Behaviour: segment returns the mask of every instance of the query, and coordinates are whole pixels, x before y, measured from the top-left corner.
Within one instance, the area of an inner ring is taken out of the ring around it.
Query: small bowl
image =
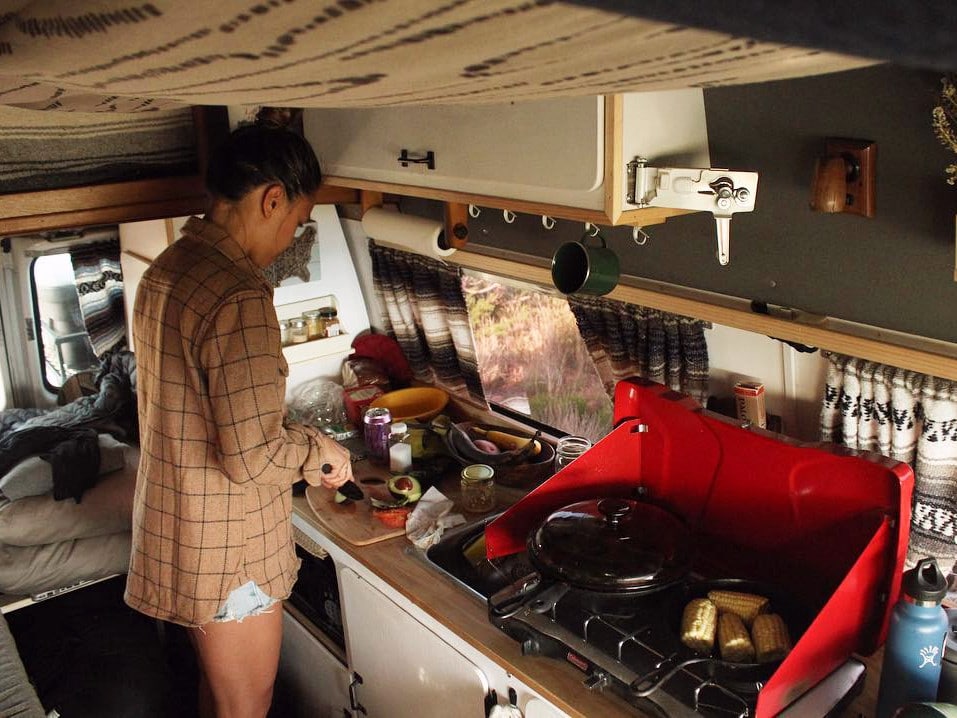
[[[428,387],[413,387],[386,393],[378,397],[371,402],[370,407],[377,408],[388,408],[391,413],[393,422],[417,421],[422,422],[428,421],[438,415],[445,407],[449,400],[449,395],[444,390]]]

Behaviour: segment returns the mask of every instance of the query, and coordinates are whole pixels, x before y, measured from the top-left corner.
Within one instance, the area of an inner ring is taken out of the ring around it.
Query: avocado
[[[397,498],[405,498],[410,503],[417,501],[421,498],[422,492],[420,482],[414,476],[408,475],[398,475],[390,478],[388,482],[388,488],[391,494]]]

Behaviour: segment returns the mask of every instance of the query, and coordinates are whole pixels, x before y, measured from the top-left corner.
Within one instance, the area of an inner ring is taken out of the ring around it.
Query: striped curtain
[[[573,295],[568,297],[568,303],[575,317],[580,332],[606,390],[612,396],[616,382],[629,377],[638,376],[658,382],[692,397],[704,406],[708,395],[709,360],[704,330],[711,325],[706,322],[604,298]]]
[[[422,382],[438,384],[454,395],[462,396],[467,392],[472,399],[484,405],[485,399],[478,370],[476,353],[461,285],[461,270],[431,258],[377,245],[370,241],[374,287],[382,308],[387,332],[396,339],[410,364],[415,379]]]
[[[95,355],[100,359],[111,350],[127,347],[126,324],[122,274],[120,262],[120,247],[118,239],[70,247],[70,253],[81,313]]]
[[[876,452],[911,465],[915,474],[912,521],[906,564],[911,568],[921,557],[935,557],[953,587],[956,583],[955,564],[957,560],[957,382],[834,353],[826,353],[827,371],[821,426],[821,440],[845,445],[853,449]]]

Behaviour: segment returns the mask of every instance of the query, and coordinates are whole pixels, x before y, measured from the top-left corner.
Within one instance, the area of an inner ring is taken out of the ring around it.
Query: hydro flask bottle
[[[924,558],[912,569],[903,574],[901,596],[892,612],[884,654],[877,704],[877,718],[890,718],[897,709],[909,703],[925,701],[932,702],[936,699],[941,670],[942,655],[949,626],[946,612],[940,605],[947,592],[946,581],[934,558]]]

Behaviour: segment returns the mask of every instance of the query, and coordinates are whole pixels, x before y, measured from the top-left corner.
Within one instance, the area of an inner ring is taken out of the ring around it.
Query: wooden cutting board
[[[306,490],[306,500],[318,520],[329,532],[350,543],[361,546],[405,535],[405,527],[393,528],[387,526],[373,516],[373,509],[369,500],[370,495],[383,500],[390,500],[389,492],[384,485],[372,486],[359,483],[366,496],[362,501],[338,504],[334,500],[335,490],[309,485]]]

